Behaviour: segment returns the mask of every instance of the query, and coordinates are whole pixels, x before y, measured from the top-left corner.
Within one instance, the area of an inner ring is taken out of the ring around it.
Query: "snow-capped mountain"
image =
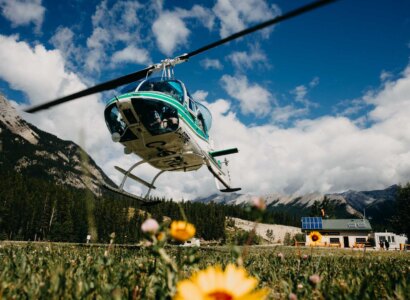
[[[367,215],[382,214],[390,215],[392,208],[392,203],[394,202],[398,188],[397,184],[383,190],[365,191],[354,191],[350,190],[346,192],[329,194],[312,193],[300,196],[273,194],[260,195],[266,201],[268,208],[277,209],[281,209],[295,212],[299,211],[300,215],[306,213],[316,201],[322,202],[326,198],[337,208],[339,215],[362,217],[365,209]],[[242,205],[250,203],[254,195],[233,193],[234,194],[215,194],[208,197],[193,200],[206,203],[212,202],[229,205]]]
[[[100,188],[100,182],[103,181],[113,184],[88,154],[77,145],[70,141],[64,141],[53,135],[43,131],[30,124],[21,118],[9,102],[0,94],[0,168],[3,170],[13,170],[29,176],[33,176],[47,179],[54,183],[71,186],[77,188],[88,188],[98,195]]]

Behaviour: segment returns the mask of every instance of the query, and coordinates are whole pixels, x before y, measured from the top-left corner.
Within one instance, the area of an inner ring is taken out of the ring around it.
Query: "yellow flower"
[[[174,221],[171,223],[170,234],[175,240],[182,241],[186,241],[192,238],[195,234],[196,230],[194,225],[185,221]]]
[[[166,236],[164,232],[158,232],[160,233],[156,234],[156,239],[160,242],[164,241],[166,238]]]
[[[204,270],[198,272],[188,279],[181,281],[177,284],[177,293],[174,298],[174,300],[244,300],[253,300],[265,299],[269,292],[267,289],[255,290],[258,283],[257,279],[249,276],[244,268],[229,264],[223,272],[219,266],[213,267],[211,266]]]
[[[321,238],[322,240],[322,234],[321,236],[320,232],[316,231],[312,231],[309,235],[310,238],[312,242],[311,245],[315,245],[316,247],[316,245],[320,244]]]

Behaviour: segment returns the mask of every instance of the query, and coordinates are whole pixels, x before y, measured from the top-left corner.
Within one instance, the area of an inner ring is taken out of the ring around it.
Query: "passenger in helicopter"
[[[151,110],[149,113],[149,124],[150,128],[154,129],[158,129],[162,128],[162,120],[160,115],[157,110]]]
[[[171,130],[169,131],[174,131],[178,126],[178,118],[177,113],[175,109],[172,109],[166,106],[165,105],[162,109],[162,114],[163,118],[162,123],[162,128],[168,128]]]
[[[154,91],[155,90],[154,87],[154,83],[149,83],[148,86],[147,91]]]

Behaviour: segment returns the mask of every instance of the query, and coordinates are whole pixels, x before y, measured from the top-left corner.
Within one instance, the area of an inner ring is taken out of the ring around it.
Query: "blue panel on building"
[[[308,229],[306,230],[317,229],[322,229],[322,218],[320,217],[302,217],[302,229]]]

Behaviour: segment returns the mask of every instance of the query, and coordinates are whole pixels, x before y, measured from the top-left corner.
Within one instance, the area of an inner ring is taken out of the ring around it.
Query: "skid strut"
[[[130,178],[140,183],[149,188],[145,196],[144,195],[144,199],[147,199],[152,189],[157,189],[154,185],[155,182],[160,175],[166,171],[167,170],[162,170],[155,175],[155,176],[150,183],[136,176],[131,173],[136,167],[141,165],[147,162],[149,162],[145,160],[143,160],[138,162],[133,165],[126,171],[123,169],[117,166],[115,166],[115,170],[116,169],[123,174],[124,174],[124,177],[119,187],[119,191],[124,191],[124,186],[127,179],[128,178]]]
[[[128,178],[130,178],[142,184],[147,187],[148,187],[148,191],[144,197],[143,199],[147,199],[152,189],[156,189],[155,185],[154,184],[158,177],[166,171],[167,170],[162,170],[156,174],[156,175],[152,180],[150,183],[138,177],[131,173],[135,168],[145,163],[149,162],[153,162],[158,160],[162,160],[168,158],[178,157],[182,155],[178,154],[174,154],[164,157],[159,157],[148,160],[142,160],[138,162],[133,165],[126,171],[123,169],[115,165],[115,169],[124,174],[124,177],[118,189],[118,193],[124,192],[124,186],[127,179]]]

